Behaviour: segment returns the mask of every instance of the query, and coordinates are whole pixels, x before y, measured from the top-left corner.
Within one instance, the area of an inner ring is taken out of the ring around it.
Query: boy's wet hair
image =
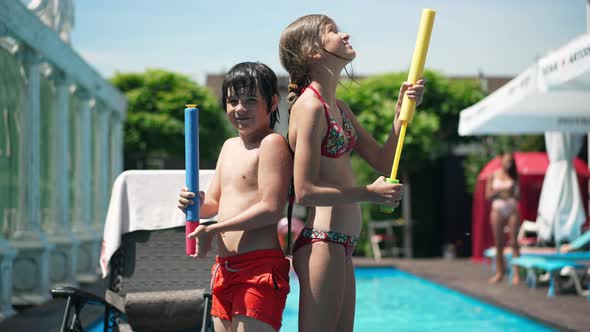
[[[279,96],[278,85],[278,81],[274,72],[267,66],[258,62],[243,62],[232,67],[225,76],[222,85],[222,96],[221,101],[222,107],[225,111],[228,98],[228,91],[238,96],[245,95],[256,95],[257,89],[265,100],[267,105],[267,111],[270,112],[270,128],[272,129],[279,118],[279,112],[278,107],[275,111],[271,110],[273,97],[275,95]]]

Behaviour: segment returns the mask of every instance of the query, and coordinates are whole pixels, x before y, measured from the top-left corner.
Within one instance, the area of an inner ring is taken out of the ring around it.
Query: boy
[[[284,256],[277,237],[277,223],[281,218],[288,194],[289,185],[292,175],[293,159],[285,139],[272,130],[278,115],[278,97],[277,78],[273,71],[264,64],[248,62],[237,64],[226,74],[222,87],[222,104],[232,125],[239,133],[238,137],[228,139],[223,146],[218,159],[216,170],[207,194],[199,193],[201,219],[217,215],[218,223],[207,226],[200,225],[189,237],[198,239],[196,257],[204,257],[210,248],[214,236],[218,242],[218,256],[212,270],[212,314],[216,331],[272,331],[279,330],[289,288],[289,276],[290,262]],[[184,212],[188,204],[193,204],[194,194],[183,188],[180,194],[179,206]]]

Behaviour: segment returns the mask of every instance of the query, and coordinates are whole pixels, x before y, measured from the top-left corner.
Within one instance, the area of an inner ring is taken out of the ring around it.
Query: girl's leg
[[[228,320],[224,320],[214,316],[212,318],[214,329],[217,332],[231,332],[232,330],[232,321]]]
[[[520,255],[519,250],[518,239],[517,239],[519,228],[519,216],[518,212],[516,212],[510,216],[508,220],[509,231],[510,239],[510,245],[512,249],[512,256],[517,257]],[[519,284],[520,282],[519,270],[517,266],[512,266],[513,271],[512,276],[513,276],[511,280],[512,284]]]
[[[504,253],[503,255],[504,247],[504,220],[496,210],[492,210],[490,214],[490,218],[494,236],[495,241],[496,253],[496,271],[495,275],[491,278],[489,280],[490,283],[497,283],[501,281],[504,276],[505,270]]]
[[[344,301],[338,324],[336,331],[353,331],[354,323],[355,312],[356,296],[356,286],[354,272],[354,266],[351,259],[346,266],[346,283],[344,292]]]
[[[266,323],[248,316],[242,315],[234,315],[233,317],[232,324],[233,332],[259,332],[257,331],[264,332],[274,332],[278,331],[270,325]]]
[[[299,280],[300,286],[299,319],[299,332],[310,332],[314,331],[325,332],[335,331],[341,313],[344,300],[344,290],[346,283],[345,275],[347,270],[344,247],[338,244],[322,242],[317,242],[300,247],[295,253],[293,259],[293,264]]]

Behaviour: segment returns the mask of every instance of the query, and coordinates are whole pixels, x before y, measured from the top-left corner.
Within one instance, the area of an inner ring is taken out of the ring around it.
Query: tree
[[[178,159],[182,160],[184,156],[184,106],[188,103],[198,104],[200,111],[199,121],[200,153],[201,164],[212,168],[224,141],[230,134],[229,125],[219,103],[211,92],[207,89],[190,80],[187,76],[162,70],[149,69],[142,73],[117,73],[110,81],[126,95],[128,103],[127,116],[125,124],[125,155],[144,162],[153,157]]]

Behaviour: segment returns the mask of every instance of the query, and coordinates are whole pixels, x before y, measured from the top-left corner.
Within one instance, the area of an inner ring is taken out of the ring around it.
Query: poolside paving
[[[492,276],[490,265],[475,263],[468,259],[456,259],[452,260],[436,259],[383,259],[378,262],[369,258],[355,258],[354,263],[358,266],[393,266],[399,269],[435,282],[482,300],[543,323],[563,331],[590,331],[590,303],[587,298],[574,294],[561,294],[551,298],[547,297],[547,287],[541,286],[535,289],[527,288],[524,284],[518,285],[511,285],[507,282],[491,285],[487,283],[488,278]]]
[[[492,275],[488,265],[474,263],[468,259],[445,260],[441,259],[384,259],[378,262],[369,258],[360,258],[354,257],[354,263],[359,266],[392,266],[462,292],[489,303],[496,305],[546,324],[563,331],[590,331],[590,303],[586,298],[573,294],[565,294],[550,298],[546,297],[547,287],[541,287],[532,290],[523,285],[511,286],[506,282],[496,285],[489,285],[486,280]],[[0,331],[37,332],[58,331],[65,306],[65,300],[51,300],[42,305],[20,310],[18,314],[0,322]],[[82,285],[82,288],[98,294],[104,294],[105,282],[100,280],[92,284]],[[84,311],[83,322],[91,322],[98,318],[101,312],[95,308],[89,311]]]

